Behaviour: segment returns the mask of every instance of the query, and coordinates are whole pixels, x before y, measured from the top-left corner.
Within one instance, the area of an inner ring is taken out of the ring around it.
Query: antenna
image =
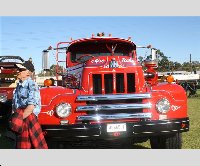
[[[192,62],[191,53],[190,56],[190,71],[192,74]]]

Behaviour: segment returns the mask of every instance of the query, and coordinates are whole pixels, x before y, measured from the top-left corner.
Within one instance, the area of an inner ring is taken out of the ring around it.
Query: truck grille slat
[[[92,120],[96,121],[103,120],[108,120],[123,119],[138,118],[151,118],[152,116],[152,114],[150,113],[140,113],[130,114],[120,113],[118,114],[113,114],[109,115],[101,114],[95,115],[97,114],[93,115],[86,115],[80,116],[79,115],[78,120],[83,121],[94,121]]]
[[[145,104],[111,104],[97,105],[93,105],[79,106],[77,107],[77,111],[94,111],[109,110],[127,110],[132,109],[130,110],[135,109],[149,109],[151,108],[151,104],[149,103]]]
[[[77,101],[94,101],[109,100],[117,100],[132,99],[146,99],[151,98],[151,94],[147,93],[140,93],[138,94],[115,94],[111,95],[113,94],[107,95],[87,95],[79,96],[77,97]]]

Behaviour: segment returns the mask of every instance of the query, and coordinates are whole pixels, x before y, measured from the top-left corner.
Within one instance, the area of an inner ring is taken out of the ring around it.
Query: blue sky
[[[107,35],[111,33],[113,37],[127,38],[130,36],[135,44],[145,46],[149,44],[156,48],[161,50],[166,56],[171,57],[170,60],[182,63],[189,60],[189,55],[192,54],[192,61],[200,61],[200,16],[186,16],[177,17],[173,16],[169,17],[165,16],[121,16],[54,16],[18,16],[13,17],[9,16],[8,17],[0,16],[0,55],[16,55],[21,57],[26,60],[31,56],[36,68],[36,72],[42,71],[42,50],[46,49],[49,46],[55,47],[58,42],[63,41],[70,41],[71,36],[74,39],[89,37],[98,32],[103,32]],[[145,56],[145,51],[138,51],[138,55]],[[52,59],[50,63],[53,63]]]

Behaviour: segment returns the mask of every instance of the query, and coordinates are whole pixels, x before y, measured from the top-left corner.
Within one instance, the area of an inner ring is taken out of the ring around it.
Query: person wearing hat
[[[20,64],[16,64],[17,69],[18,67],[18,72],[17,77],[18,81],[17,86],[13,92],[13,104],[12,102],[13,113],[11,117],[10,126],[11,130],[15,132],[17,136],[16,143],[16,148],[19,149],[29,149],[33,148],[42,149],[46,149],[48,148],[40,125],[38,121],[37,117],[40,112],[41,106],[41,101],[39,89],[37,84],[31,79],[32,75],[35,70],[33,64],[29,61],[25,61],[24,63]]]

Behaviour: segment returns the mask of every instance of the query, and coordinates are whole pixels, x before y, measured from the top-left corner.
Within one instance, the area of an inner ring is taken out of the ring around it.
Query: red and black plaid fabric
[[[21,133],[17,135],[17,143],[16,148],[19,149],[32,149],[30,148],[39,149],[48,149],[48,147],[43,134],[42,131],[41,127],[36,116],[32,112],[27,118],[23,120],[22,128],[22,132]],[[22,112],[22,116],[23,118],[23,110],[18,111],[16,112]],[[21,113],[19,113],[19,119],[21,118],[21,116],[20,118]]]
[[[15,132],[20,134],[21,132],[22,134],[23,119],[23,110],[21,110],[19,109],[14,112],[16,113],[13,113],[10,121],[10,126],[11,130],[13,130]]]

